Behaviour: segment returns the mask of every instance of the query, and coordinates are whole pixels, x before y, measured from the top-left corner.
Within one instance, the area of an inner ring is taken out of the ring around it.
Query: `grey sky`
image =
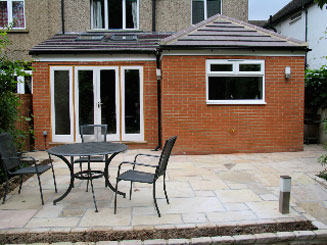
[[[249,0],[249,19],[252,20],[266,20],[268,19],[270,15],[274,15],[277,12],[284,6],[292,0]]]

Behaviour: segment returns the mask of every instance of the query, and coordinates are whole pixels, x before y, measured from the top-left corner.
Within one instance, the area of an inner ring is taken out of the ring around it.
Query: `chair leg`
[[[6,181],[5,190],[3,198],[3,200],[2,204],[6,203],[5,202],[6,197],[8,190],[8,178],[6,174],[5,175]]]
[[[97,206],[95,198],[94,189],[93,185],[92,176],[90,176],[91,189],[92,191],[93,199],[96,211],[95,209],[95,212],[98,212]]]
[[[20,184],[18,192],[19,195],[21,192],[23,181],[23,177],[24,176],[20,175]]]
[[[163,180],[163,187],[166,199],[167,203],[168,204],[169,204],[169,200],[166,188],[166,184],[165,180],[166,176],[164,173]]]
[[[153,197],[155,206],[159,217],[161,217],[161,215],[157,204],[156,195],[156,186],[154,181],[153,186]]]
[[[88,178],[87,183],[86,192],[88,192],[89,185],[89,181],[90,181]],[[90,162],[88,162],[88,171],[91,171],[90,166]],[[82,172],[82,163],[80,163],[80,168]]]
[[[130,196],[130,201],[131,199],[132,193],[132,189],[133,181],[131,181],[130,184],[130,194],[129,192]]]
[[[39,181],[39,186],[40,190],[41,198],[42,205],[44,205],[44,202],[42,189],[40,177],[39,173],[37,173],[38,183]]]
[[[119,181],[117,177],[115,189],[116,191],[115,190],[114,205],[114,214],[116,214],[117,208],[117,200],[118,186]]]
[[[49,155],[49,159],[51,166],[53,178],[55,188],[55,192],[57,193],[57,189],[55,175],[53,166],[52,161],[50,154]]]

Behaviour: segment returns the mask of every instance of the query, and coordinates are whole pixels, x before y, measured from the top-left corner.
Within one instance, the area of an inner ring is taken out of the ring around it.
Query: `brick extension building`
[[[34,47],[30,52],[35,59],[33,76],[34,82],[34,102],[36,148],[43,148],[43,131],[49,132],[48,143],[52,144],[80,142],[79,125],[87,123],[105,123],[109,125],[108,140],[126,142],[130,147],[147,148],[155,148],[165,139],[173,135],[179,135],[175,153],[198,154],[244,152],[298,151],[303,149],[304,69],[306,43],[287,38],[241,21],[218,14],[174,35],[140,32],[104,32],[58,35]],[[158,104],[158,90],[160,95]]]

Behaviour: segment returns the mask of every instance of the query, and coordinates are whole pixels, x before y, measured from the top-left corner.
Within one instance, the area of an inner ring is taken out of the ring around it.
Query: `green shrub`
[[[306,70],[305,83],[305,104],[306,108],[310,109],[315,112],[316,112],[318,108],[326,109],[327,107],[327,68],[326,66],[322,66],[318,71],[318,69],[314,70]]]

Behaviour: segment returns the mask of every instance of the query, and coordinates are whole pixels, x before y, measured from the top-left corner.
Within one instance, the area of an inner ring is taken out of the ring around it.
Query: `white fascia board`
[[[238,56],[301,56],[305,57],[306,53],[305,51],[276,51],[272,50],[268,51],[259,50],[255,51],[243,50],[233,50],[224,49],[220,50],[165,50],[162,52],[162,56],[227,56],[231,55]]]
[[[156,57],[153,55],[147,55],[141,54],[143,55],[135,54],[128,55],[122,54],[112,54],[114,55],[108,54],[98,54],[94,55],[90,54],[65,55],[60,54],[56,55],[54,54],[50,54],[52,55],[33,55],[33,57],[34,61],[43,62],[99,62],[120,61],[156,61]]]

